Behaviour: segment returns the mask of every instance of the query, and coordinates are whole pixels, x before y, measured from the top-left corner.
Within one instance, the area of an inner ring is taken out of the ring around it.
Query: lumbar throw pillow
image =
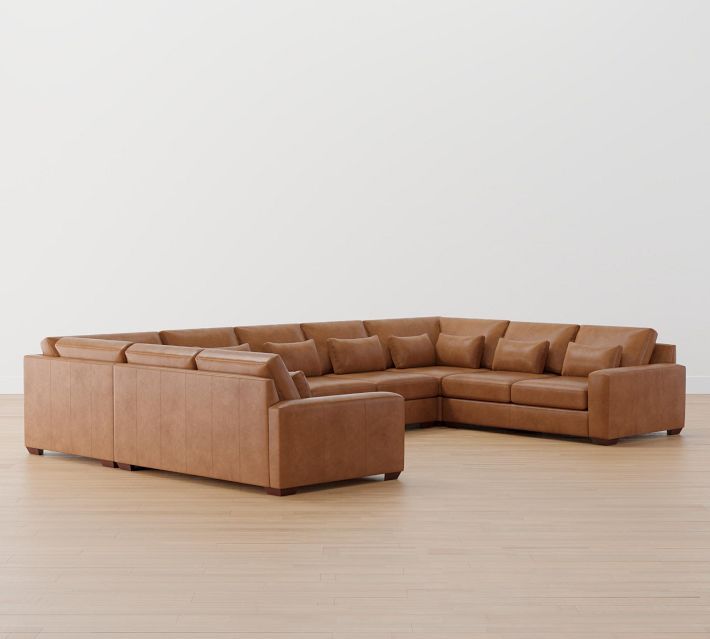
[[[341,339],[328,337],[327,342],[330,359],[335,373],[339,374],[386,370],[385,358],[381,343],[377,335],[365,338]]]
[[[289,373],[302,399],[308,398],[312,397],[312,393],[309,384],[305,375],[302,371],[294,371]]]
[[[417,336],[393,336],[389,338],[388,345],[392,358],[396,368],[405,368],[429,366],[436,364],[436,355],[435,348],[428,334],[425,333]]]
[[[449,366],[473,368],[479,368],[483,352],[485,339],[483,335],[477,336],[466,336],[452,335],[441,333],[436,344],[436,356],[437,364]]]
[[[321,376],[322,370],[320,359],[314,340],[310,339],[305,341],[288,343],[268,342],[264,343],[263,348],[264,352],[273,353],[280,355],[289,371],[302,371],[307,376]]]
[[[533,373],[543,373],[549,349],[549,341],[525,341],[500,338],[495,351],[492,367],[494,371],[498,370]]]
[[[562,371],[562,376],[577,376],[584,377],[597,370],[620,367],[622,352],[622,346],[606,347],[598,347],[588,346],[571,342],[567,348],[563,364]]]

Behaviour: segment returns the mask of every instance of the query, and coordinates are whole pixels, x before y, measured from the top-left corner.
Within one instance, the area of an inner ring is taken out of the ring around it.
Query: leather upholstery
[[[399,369],[426,366],[432,366],[436,364],[436,353],[434,345],[427,334],[425,333],[417,336],[393,336],[389,338],[388,345],[395,367]]]
[[[498,342],[492,366],[493,371],[511,371],[533,373],[538,374],[543,372],[547,359],[549,344],[547,340],[535,342],[514,340],[502,337]]]
[[[393,366],[393,362],[388,346],[389,338],[393,336],[416,336],[424,333],[428,334],[431,340],[432,344],[436,344],[440,330],[438,317],[421,317],[419,318],[387,319],[383,320],[367,320],[363,323],[369,335],[377,335],[380,339],[384,351],[386,364],[385,367],[389,368]]]
[[[59,353],[56,349],[56,343],[61,337],[45,337],[41,342],[41,350],[42,354],[46,356],[50,356],[59,357]]]
[[[568,347],[563,366],[562,374],[566,376],[576,376],[585,377],[595,371],[610,368],[615,368],[620,366],[622,350],[621,346],[603,347],[598,347],[588,346],[581,344],[571,343]]]
[[[147,344],[134,344],[126,350],[126,359],[128,363],[172,368],[189,369],[196,369],[195,359],[197,355],[202,349],[198,348],[178,346]]]
[[[314,340],[308,339],[309,340],[288,343],[284,342],[265,342],[262,348],[263,352],[274,353],[280,355],[289,371],[303,371],[306,376],[318,376],[322,374],[321,363],[320,358]]]
[[[511,387],[514,383],[525,380],[548,377],[550,374],[537,374],[521,372],[493,371],[483,371],[444,377],[441,383],[443,395],[447,397],[454,398],[507,403],[511,401]]]
[[[355,393],[372,392],[378,391],[375,383],[363,380],[346,378],[336,375],[331,374],[324,376],[307,378],[312,395],[316,397]]]
[[[676,345],[668,344],[656,343],[649,364],[670,363],[676,363]]]
[[[655,330],[648,328],[582,325],[575,339],[576,343],[590,346],[605,347],[622,345],[622,353],[621,366],[635,366],[649,364],[657,338],[657,334]]]
[[[301,399],[309,398],[313,396],[311,391],[310,386],[305,375],[302,371],[294,371],[289,373],[299,393]]]
[[[587,377],[555,377],[525,380],[514,383],[511,388],[511,402],[517,404],[574,410],[587,410],[588,402],[588,386]]]
[[[354,373],[385,370],[385,359],[380,340],[375,336],[365,338],[345,339],[331,338],[327,340],[330,358],[335,374]]]
[[[400,396],[389,393],[363,393],[365,394],[314,398],[291,402],[281,402],[269,408],[269,453],[270,485],[279,488],[287,488],[354,478],[377,474],[400,472],[404,467],[404,402]]]
[[[485,340],[484,352],[481,361],[481,366],[485,368],[491,368],[496,347],[499,338],[503,337],[509,324],[509,320],[496,320],[441,317],[440,322],[441,332],[449,335],[484,336]]]
[[[321,360],[321,368],[324,375],[333,371],[329,355],[327,343],[327,338],[351,339],[369,337],[363,322],[359,320],[353,321],[341,321],[310,323],[305,323],[301,324],[301,328],[306,338],[314,340]]]
[[[222,350],[240,351],[245,352],[243,351],[249,352],[251,351],[251,347],[247,343],[233,346],[229,346],[219,347],[221,351]]]
[[[637,434],[684,427],[685,416],[685,367],[675,364],[657,364],[651,365],[600,370],[589,375],[589,437],[611,440]]]
[[[254,326],[236,327],[235,330],[240,343],[248,343],[252,351],[259,352],[263,350],[263,344],[267,342],[293,342],[302,341],[306,340],[299,324],[275,324],[273,325],[260,325]]]
[[[437,379],[431,376],[413,373],[407,373],[395,370],[356,373],[336,376],[341,379],[354,379],[367,381],[375,384],[378,391],[392,392],[402,395],[406,400],[437,397],[439,393],[439,384]]]
[[[160,336],[163,344],[169,345],[180,346],[208,348],[218,348],[228,346],[235,346],[239,344],[234,328],[230,327],[221,327],[217,328],[207,328],[172,330],[166,330],[160,331]]]
[[[484,335],[475,336],[469,336],[449,335],[441,332],[436,344],[436,363],[443,366],[465,367],[475,369],[479,368],[483,353],[485,342]]]
[[[539,323],[510,321],[504,336],[507,339],[523,341],[540,341],[547,340],[549,344],[549,349],[545,367],[545,371],[552,372],[559,374],[562,370],[563,362],[568,345],[575,337],[579,329],[579,325],[571,324]]]
[[[300,399],[300,395],[280,356],[273,354],[254,352],[244,352],[216,349],[205,349],[196,356],[196,365],[199,370],[254,376],[273,380],[278,395],[281,400]]]
[[[444,379],[447,376],[457,374],[466,374],[474,372],[478,372],[483,369],[473,369],[466,367],[459,367],[439,365],[432,366],[420,367],[405,369],[395,369],[396,372],[411,373],[430,376],[435,378],[440,381]]]
[[[404,401],[405,409],[405,425],[417,424],[440,421],[441,417],[439,407],[441,398],[427,398],[408,400]]]
[[[124,333],[100,334],[73,336],[74,337],[81,337],[110,340],[126,341],[133,343],[139,343],[162,344],[159,332],[126,332]],[[55,346],[60,337],[45,337],[41,343],[41,350],[43,355],[59,357],[59,354]]]
[[[126,362],[125,352],[132,343],[127,341],[110,340],[78,337],[63,337],[56,342],[55,347],[61,357],[99,361],[114,362]]]

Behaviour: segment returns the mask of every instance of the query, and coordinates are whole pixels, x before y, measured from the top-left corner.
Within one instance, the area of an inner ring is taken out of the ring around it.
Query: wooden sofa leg
[[[116,468],[118,467],[116,462],[112,460],[98,460],[101,462],[102,466],[112,468]]]
[[[28,452],[33,455],[43,455],[44,450],[43,449],[30,447],[26,447]]]
[[[615,445],[618,443],[619,439],[609,439],[591,438],[591,442],[597,445],[608,446]]]
[[[120,469],[128,471],[135,471],[140,469],[140,467],[135,465],[117,462],[116,463],[117,467]]]
[[[285,496],[292,495],[298,492],[298,488],[286,488],[284,489],[268,487],[264,487],[265,492],[270,495],[281,496]]]
[[[670,429],[667,430],[667,435],[669,436],[676,435],[680,434],[683,429],[683,427],[680,428]]]
[[[401,471],[396,472],[386,473],[384,475],[384,479],[385,481],[394,480],[398,479],[401,473]]]

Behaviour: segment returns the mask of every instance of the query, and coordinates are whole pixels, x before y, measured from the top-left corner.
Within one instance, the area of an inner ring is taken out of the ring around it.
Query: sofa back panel
[[[264,325],[240,327],[234,328],[241,344],[248,343],[254,352],[260,352],[265,342],[277,342],[286,343],[302,341],[306,339],[299,324],[276,324],[274,325]]]
[[[560,374],[568,344],[573,341],[579,329],[579,325],[571,324],[539,323],[510,321],[504,336],[506,339],[526,341],[535,341],[548,340],[550,345],[545,367],[546,371]]]
[[[195,359],[201,348],[179,346],[146,344],[134,344],[126,350],[126,359],[128,363],[143,365],[167,367],[168,368],[191,369],[196,369]]]
[[[168,345],[207,348],[215,348],[240,345],[233,327],[219,327],[217,328],[207,328],[172,330],[166,330],[160,331],[160,336],[162,343]]]
[[[196,356],[196,363],[198,370],[245,375],[274,380],[273,381],[280,400],[300,399],[300,394],[287,370],[283,361],[279,355],[266,353],[215,349],[205,349]]]
[[[509,320],[492,320],[486,319],[441,317],[440,321],[441,333],[454,335],[475,336],[483,335],[485,339],[484,349],[480,367],[491,368],[496,347],[499,338],[503,337],[509,324]]]
[[[359,320],[353,321],[341,321],[310,323],[301,324],[302,331],[307,339],[313,339],[315,343],[320,357],[323,374],[332,373],[333,369],[329,356],[327,338],[350,339],[368,337],[367,331],[363,322]]]
[[[81,336],[98,339],[102,339],[126,341],[134,343],[138,343],[161,344],[162,342],[158,332],[125,332],[121,333],[102,334],[88,335]]]
[[[657,339],[657,333],[654,329],[648,328],[605,326],[581,325],[574,342],[589,346],[606,347],[621,345],[622,349],[621,367],[630,366],[645,365],[650,362]]]
[[[369,336],[376,335],[378,336],[382,345],[386,361],[386,366],[389,368],[393,366],[393,362],[388,345],[389,338],[393,336],[414,336],[427,333],[435,346],[440,330],[438,317],[423,317],[419,318],[409,318],[374,320],[365,320],[364,325]]]
[[[670,363],[676,363],[676,345],[672,344],[668,344],[656,343],[649,364]]]
[[[62,337],[56,342],[55,347],[61,357],[68,358],[87,360],[111,362],[126,362],[125,351],[131,346],[131,342],[127,341],[112,340],[78,337]]]
[[[56,342],[61,338],[57,337],[45,337],[41,342],[41,351],[43,355],[48,356],[59,357],[59,353],[56,349]]]

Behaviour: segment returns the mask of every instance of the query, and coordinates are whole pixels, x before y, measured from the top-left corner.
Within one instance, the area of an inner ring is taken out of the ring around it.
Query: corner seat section
[[[473,373],[447,376],[442,380],[442,392],[444,397],[459,399],[504,403],[511,403],[511,387],[517,382],[554,377],[550,374],[540,374],[517,372],[481,370]]]
[[[351,394],[377,391],[377,386],[374,382],[352,379],[341,379],[336,375],[324,375],[322,376],[308,377],[307,381],[313,397],[321,397],[345,394]]]
[[[375,385],[377,391],[391,392],[399,394],[406,400],[437,398],[439,394],[439,383],[436,378],[428,375],[401,372],[390,370],[358,373],[340,374],[333,374],[327,376],[340,380],[356,380],[368,382]]]

